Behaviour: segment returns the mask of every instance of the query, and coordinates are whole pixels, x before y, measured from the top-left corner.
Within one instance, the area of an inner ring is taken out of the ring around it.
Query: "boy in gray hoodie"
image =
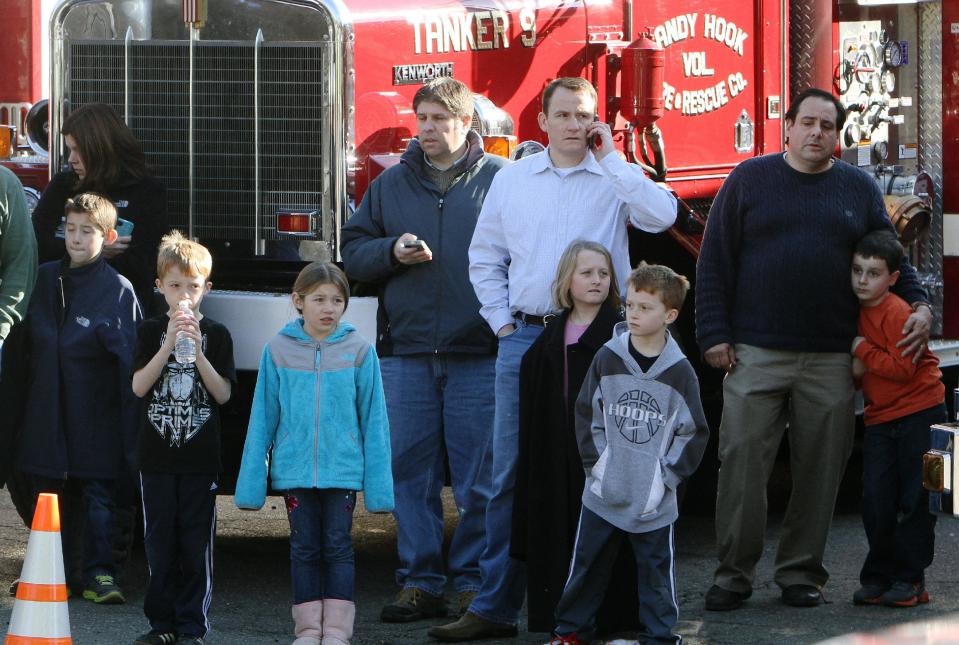
[[[587,477],[583,494],[583,504],[570,573],[556,612],[556,625],[551,645],[577,645],[588,642],[594,629],[595,614],[604,597],[620,541],[628,537],[635,554],[639,581],[639,615],[645,630],[640,639],[643,643],[679,643],[681,639],[672,632],[679,618],[675,587],[673,525],[678,517],[676,488],[696,470],[707,444],[708,432],[695,371],[666,329],[677,318],[690,283],[667,267],[642,264],[628,277],[625,322],[617,324],[613,336],[595,356],[576,403],[576,434]]]

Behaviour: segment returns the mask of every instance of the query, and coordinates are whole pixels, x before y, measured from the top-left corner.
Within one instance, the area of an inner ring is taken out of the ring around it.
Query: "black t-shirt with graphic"
[[[153,387],[142,400],[141,425],[139,441],[139,466],[142,471],[166,473],[212,473],[221,471],[219,407],[204,385],[194,363],[179,364],[171,353],[167,363]],[[231,381],[235,392],[236,382],[232,339],[226,327],[204,316],[200,321],[203,352],[217,373]],[[139,328],[133,370],[139,370],[152,360],[165,340],[169,317],[165,314],[144,321]]]

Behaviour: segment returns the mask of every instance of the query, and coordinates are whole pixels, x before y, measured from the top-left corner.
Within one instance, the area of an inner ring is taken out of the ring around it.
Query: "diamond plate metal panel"
[[[817,41],[815,8],[814,3],[807,0],[790,0],[789,6],[790,80],[790,96],[795,96],[807,88],[815,85],[814,74],[815,59],[814,54]]]
[[[942,78],[942,13],[940,4],[931,2],[919,4],[919,146],[918,157],[920,169],[930,174],[934,182],[933,210],[929,234],[920,246],[917,266],[923,278],[932,303],[935,314],[933,334],[942,334],[943,276],[943,212],[942,207],[943,185]]]

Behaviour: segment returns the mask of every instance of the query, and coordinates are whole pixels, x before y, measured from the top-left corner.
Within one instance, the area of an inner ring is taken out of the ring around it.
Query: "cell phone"
[[[601,145],[601,135],[593,135],[588,137],[588,146],[590,150],[594,150]],[[594,115],[593,119],[593,123],[600,121],[598,115]]]
[[[402,246],[405,248],[414,248],[420,251],[425,250],[426,246],[425,241],[418,239],[413,240],[405,240]]]
[[[118,218],[116,224],[115,229],[119,237],[126,236],[131,236],[133,232],[134,227],[134,223],[128,220],[122,218]]]

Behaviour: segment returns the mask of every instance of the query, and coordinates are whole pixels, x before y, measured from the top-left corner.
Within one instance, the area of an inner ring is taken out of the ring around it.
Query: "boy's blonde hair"
[[[66,200],[64,212],[66,216],[70,214],[84,214],[88,216],[93,224],[106,236],[116,228],[117,212],[115,207],[109,199],[96,193],[86,192],[77,195],[71,199]]]
[[[570,290],[572,279],[575,272],[578,256],[581,251],[592,251],[604,256],[606,260],[610,278],[610,285],[608,294],[604,303],[617,310],[621,308],[621,300],[619,292],[619,285],[610,253],[602,244],[592,241],[577,239],[570,243],[564,251],[557,266],[556,276],[552,286],[551,296],[556,307],[563,309],[571,309],[573,305]]]
[[[333,263],[316,261],[304,267],[298,275],[293,286],[293,293],[298,295],[302,298],[309,294],[317,287],[324,284],[332,284],[340,291],[344,299],[344,311],[348,305],[350,293],[349,282],[344,272]],[[302,314],[302,310],[298,309],[298,313]]]
[[[680,312],[690,285],[686,277],[678,274],[669,267],[662,265],[650,265],[643,262],[633,270],[628,279],[628,286],[634,290],[646,292],[658,296],[668,310],[674,309]]]
[[[177,267],[184,275],[192,277],[201,276],[207,280],[212,272],[212,257],[208,249],[202,245],[184,237],[180,231],[174,230],[162,238],[158,247],[157,266],[157,276],[161,281],[170,268]]]

